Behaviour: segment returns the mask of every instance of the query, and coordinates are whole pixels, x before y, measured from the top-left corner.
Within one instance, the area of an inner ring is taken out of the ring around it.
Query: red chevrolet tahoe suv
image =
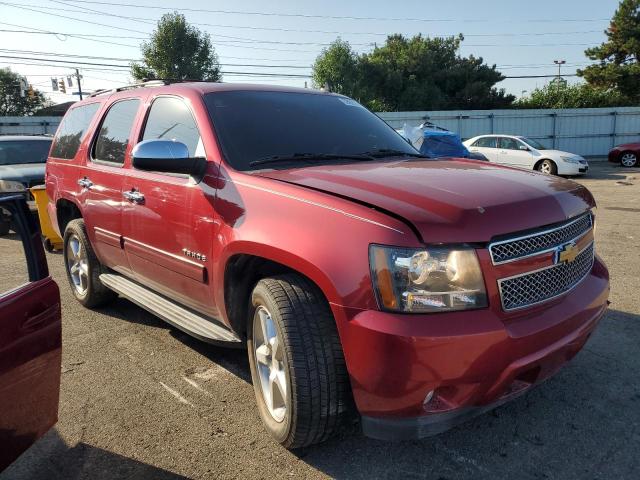
[[[379,118],[353,100],[340,95],[302,89],[227,84],[154,82],[95,94],[70,108],[57,132],[47,164],[46,180],[50,216],[64,238],[64,259],[72,291],[85,307],[100,306],[118,293],[200,340],[233,344],[246,341],[259,413],[270,434],[285,447],[294,448],[325,440],[356,407],[365,435],[383,439],[417,438],[441,432],[463,420],[508,401],[555,373],[582,348],[606,309],[609,287],[607,268],[594,252],[594,198],[584,187],[562,178],[469,160],[425,158]]]

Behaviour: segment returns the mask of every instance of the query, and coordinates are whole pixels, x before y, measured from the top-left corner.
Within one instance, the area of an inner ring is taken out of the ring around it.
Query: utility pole
[[[561,65],[565,64],[566,62],[566,60],[561,59],[557,60],[554,60],[554,62],[557,66],[558,64],[558,73],[557,78],[559,83],[561,80]]]
[[[75,70],[75,75],[77,82],[78,89],[79,95],[79,99],[81,100],[83,99],[83,95],[81,85],[81,75],[79,74],[79,70],[77,67]]]

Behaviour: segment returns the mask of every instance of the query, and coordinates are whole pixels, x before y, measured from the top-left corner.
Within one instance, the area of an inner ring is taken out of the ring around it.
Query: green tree
[[[315,85],[319,87],[323,87],[328,86],[331,91],[338,91],[348,96],[352,96],[357,95],[358,73],[358,56],[352,49],[348,42],[343,41],[339,38],[327,48],[323,49],[320,55],[316,60],[313,66],[312,78]]]
[[[461,57],[458,53],[463,37],[429,38],[419,35],[409,38],[396,34],[388,37],[384,45],[377,47],[370,53],[358,55],[352,51],[348,43],[339,39],[320,54],[313,66],[313,77],[316,87],[328,84],[332,90],[356,98],[369,108],[376,111],[493,108],[509,107],[515,97],[505,94],[504,90],[495,88],[495,84],[504,79],[494,66],[485,65],[482,58],[471,57]]]
[[[600,62],[577,72],[591,85],[607,89],[617,89],[624,95],[637,101],[640,97],[640,0],[622,0],[612,19],[609,27],[605,32],[608,40],[599,46],[586,50],[585,54],[592,60]]]
[[[152,34],[150,40],[142,43],[141,48],[143,59],[142,64],[132,63],[131,68],[132,76],[136,79],[170,79],[183,80],[190,79],[195,80],[218,81],[222,79],[217,55],[211,43],[210,36],[187,23],[184,15],[175,12],[163,15],[158,22],[156,30]]]
[[[48,101],[42,92],[32,88],[30,92],[25,92],[23,97],[21,93],[21,76],[7,68],[0,69],[0,116],[22,116],[31,115],[36,111],[48,105]]]
[[[575,108],[591,108],[621,106],[630,105],[632,102],[618,91],[611,89],[597,87],[584,83],[569,85],[565,82],[559,82],[555,80],[541,88],[537,88],[531,92],[529,96],[518,99],[513,105],[518,108],[552,109]]]

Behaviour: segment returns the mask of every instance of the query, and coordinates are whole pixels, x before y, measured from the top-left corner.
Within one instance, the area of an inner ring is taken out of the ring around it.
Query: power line
[[[121,27],[100,23],[90,21],[56,14],[45,11],[5,2],[0,2],[0,5],[5,5],[16,8],[65,19],[93,25],[100,25],[98,26],[139,33],[139,30],[128,29],[124,27]],[[277,51],[301,53],[318,53],[317,51],[311,50],[289,49],[285,49],[265,47],[261,47],[261,50]],[[235,48],[246,48],[254,50],[255,46],[233,45],[229,45]],[[81,34],[67,34],[69,37],[85,39]],[[130,47],[137,48],[140,46],[126,44],[119,44],[115,43],[113,44]],[[223,42],[212,42],[215,43],[225,43]],[[104,41],[103,43],[113,43]]]
[[[260,43],[289,45],[328,46],[332,44],[329,42],[309,42],[273,40],[266,40],[251,38],[227,36],[220,34],[212,34],[214,38],[213,43],[224,44],[240,47],[235,43]],[[510,46],[525,47],[568,46],[593,46],[593,43],[558,43],[536,44],[464,44],[463,42],[462,46],[467,47],[497,47]],[[67,17],[40,10],[6,2],[0,2],[2,4],[17,8],[33,11],[44,14],[49,15],[66,18],[70,20],[117,29],[125,31],[138,32],[137,30],[117,26],[109,25],[71,17]],[[153,19],[144,19],[113,14],[95,10],[90,11],[102,15],[142,22],[146,24],[153,22]],[[194,25],[213,27],[220,27],[221,25],[214,24],[193,22]],[[351,45],[360,46],[373,46],[373,42],[358,43],[350,42]],[[259,27],[245,26],[236,26],[232,28],[248,28],[253,29]],[[215,37],[228,38],[233,39],[233,41],[221,40],[216,40]],[[288,31],[299,32],[315,32],[307,30],[295,30],[291,29]],[[269,30],[282,30],[286,31],[289,29],[275,29],[263,28]],[[325,33],[335,33],[339,34],[342,32],[322,32]],[[121,44],[124,46],[132,46],[128,45]]]
[[[127,69],[130,67],[125,65],[106,64],[63,60],[38,58],[18,57],[14,56],[0,55],[0,58],[37,61],[44,62],[60,63],[74,65],[83,65],[107,67],[118,67]],[[264,76],[271,77],[294,78],[310,78],[310,75],[288,73],[262,72],[243,72],[229,71],[227,72],[223,71],[222,74],[233,74],[251,76]],[[57,66],[55,65],[47,65],[43,63],[41,66]],[[18,64],[21,62],[10,62]],[[33,63],[32,63],[29,65],[38,65]]]
[[[139,62],[143,59],[124,58],[118,57],[106,57],[57,53],[49,52],[24,50],[0,49],[0,52],[5,53],[36,55],[44,55],[68,58],[78,58],[94,60],[106,60],[130,62]],[[269,68],[284,68],[305,69],[309,69],[311,66],[295,65],[251,64],[229,63],[220,62],[219,66],[246,67]],[[83,63],[78,61],[67,62],[70,63]],[[129,65],[122,65],[122,67],[129,68]],[[111,67],[116,65],[107,65]]]
[[[3,49],[0,48],[0,52],[16,54],[39,55],[44,55],[68,58],[78,58],[94,60],[110,60],[127,62],[142,61],[142,59],[115,57],[110,57],[94,56],[74,54],[66,54],[50,52],[25,50]],[[236,67],[267,68],[282,68],[307,69],[311,66],[295,65],[265,64],[226,63],[220,61],[219,66]],[[549,68],[550,64],[525,64],[521,65],[507,64],[505,65],[496,65],[496,68],[503,70],[529,68]],[[592,63],[586,62],[580,63],[569,63],[565,65],[568,67],[576,67],[589,65]],[[77,61],[70,63],[78,63]]]
[[[410,17],[401,18],[385,17],[346,16],[310,14],[287,13],[283,13],[252,11],[241,11],[214,9],[192,8],[186,8],[182,6],[175,6],[167,7],[152,5],[143,5],[131,3],[121,3],[92,0],[67,0],[72,3],[91,4],[124,7],[153,9],[160,10],[174,10],[199,13],[233,14],[244,15],[267,16],[303,18],[313,18],[332,19],[396,21],[413,22],[468,22],[472,23],[497,21],[494,19],[434,19]],[[528,22],[532,23],[545,22],[570,22],[574,23],[585,22],[594,22],[609,21],[609,18],[591,19],[535,19],[519,18],[519,22]]]

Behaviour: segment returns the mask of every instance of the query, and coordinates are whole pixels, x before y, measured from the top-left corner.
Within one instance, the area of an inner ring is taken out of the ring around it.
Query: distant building
[[[35,112],[33,116],[63,116],[66,112],[76,101],[70,101],[45,107]]]

